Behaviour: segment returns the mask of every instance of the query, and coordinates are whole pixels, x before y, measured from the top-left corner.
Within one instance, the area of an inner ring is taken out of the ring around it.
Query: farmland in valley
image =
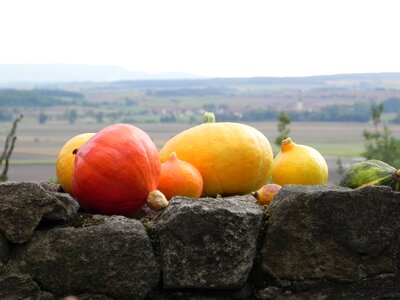
[[[58,151],[68,139],[80,133],[89,132],[96,132],[107,125],[119,122],[129,123],[139,127],[148,133],[159,148],[170,138],[181,131],[202,122],[202,116],[205,111],[214,111],[219,121],[232,121],[246,123],[260,130],[273,144],[277,135],[277,117],[279,112],[285,112],[291,116],[290,135],[296,143],[312,146],[321,152],[328,162],[330,170],[330,183],[338,182],[337,159],[340,157],[346,166],[358,160],[364,150],[363,129],[374,129],[370,122],[370,107],[372,103],[384,102],[385,106],[383,121],[388,122],[394,137],[400,137],[400,73],[365,74],[322,76],[299,78],[220,78],[212,79],[100,82],[83,82],[43,84],[26,84],[0,88],[0,147],[2,147],[13,120],[20,114],[25,114],[17,129],[18,138],[11,161],[9,176],[10,180],[46,180],[55,178],[54,165]],[[278,148],[274,144],[274,153],[278,154]]]
[[[46,180],[55,178],[55,161],[59,150],[68,139],[77,134],[85,132],[96,132],[108,124],[98,124],[76,123],[72,125],[67,123],[37,124],[25,120],[19,124],[17,143],[12,158],[9,174],[10,180]],[[336,160],[341,157],[345,165],[355,162],[363,151],[362,131],[366,128],[373,129],[370,123],[345,123],[313,122],[295,122],[290,125],[291,129],[291,136],[296,143],[308,145],[314,147],[322,153],[328,162],[330,173],[330,182],[334,184],[338,180]],[[146,131],[159,148],[170,138],[179,132],[194,125],[187,124],[170,123],[166,124],[156,123],[132,123],[136,126]],[[272,143],[277,135],[277,122],[257,122],[249,124],[262,132],[270,141],[274,149],[274,154],[278,154],[278,147]],[[7,128],[6,124],[1,124],[0,144],[3,145],[5,133]],[[390,127],[394,134],[400,138],[400,125]]]

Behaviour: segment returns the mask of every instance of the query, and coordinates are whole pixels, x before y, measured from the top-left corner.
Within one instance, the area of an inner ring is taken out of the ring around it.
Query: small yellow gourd
[[[282,186],[289,184],[316,185],[326,184],[328,180],[328,167],[326,162],[322,155],[314,148],[304,145],[299,145],[293,142],[290,137],[282,140],[281,151],[275,158],[272,165],[272,180],[273,182]]]
[[[165,209],[169,204],[169,203],[164,194],[158,190],[154,190],[150,192],[147,198],[147,202],[146,203],[149,208],[155,211],[157,211]]]

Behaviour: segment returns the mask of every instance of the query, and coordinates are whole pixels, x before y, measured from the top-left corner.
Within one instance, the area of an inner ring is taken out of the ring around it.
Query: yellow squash
[[[72,180],[74,168],[75,155],[73,153],[74,150],[79,148],[91,138],[96,133],[83,133],[73,137],[65,143],[59,152],[56,162],[56,175],[59,182],[64,191],[72,195]]]
[[[282,186],[288,184],[317,185],[322,184],[326,184],[328,180],[328,169],[326,161],[320,153],[315,149],[311,147],[294,143],[290,138],[282,139],[281,151],[274,159],[272,167],[272,180],[273,182]]]
[[[160,156],[161,162],[165,162],[169,157],[172,152],[176,152],[179,158],[192,164],[200,171],[203,179],[203,196],[209,196],[214,197],[218,195],[225,196],[246,194],[256,190],[266,183],[270,176],[273,157],[272,149],[268,140],[261,132],[250,126],[238,123],[228,122],[215,123],[213,114],[206,114],[205,121],[207,122],[193,127],[180,133],[168,141],[160,151]]]

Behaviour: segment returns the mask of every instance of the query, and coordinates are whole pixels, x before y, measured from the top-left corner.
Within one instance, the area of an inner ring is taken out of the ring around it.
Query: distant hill
[[[154,74],[142,72],[138,72],[130,71],[118,66],[110,65],[96,65],[74,64],[0,64],[0,83],[31,82],[76,82],[99,81],[141,80],[154,80],[177,79],[195,79],[201,77],[186,73],[160,73]]]
[[[386,88],[385,84],[390,82],[390,86],[400,89],[400,72],[396,73],[364,73],[344,74],[322,75],[298,77],[234,77],[200,78],[195,78],[164,80],[123,80],[99,83],[95,84],[97,88],[114,89],[125,89],[129,88],[136,89],[177,89],[206,87],[208,89],[216,87],[219,89],[222,87],[244,86],[249,87],[272,85],[278,86],[284,88],[286,87],[302,89],[303,87],[315,89],[333,88],[340,89],[353,89],[366,90]]]
[[[386,87],[383,82],[400,89],[400,72],[386,73],[365,73],[343,74],[324,75],[297,77],[223,77],[219,78],[203,77],[187,73],[170,72],[166,73],[150,73],[128,70],[118,66],[108,65],[64,64],[0,64],[0,88],[43,88],[58,86],[71,83],[83,84],[87,86],[98,85],[108,88],[161,88],[165,87],[170,88],[178,87],[180,88],[198,86],[214,87],[244,85],[267,85],[290,86],[294,88],[301,88],[305,86],[316,88],[334,87],[343,88],[356,86],[358,89],[367,90]]]

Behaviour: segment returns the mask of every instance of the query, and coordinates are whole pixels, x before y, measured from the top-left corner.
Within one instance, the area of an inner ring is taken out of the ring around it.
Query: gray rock
[[[30,276],[16,273],[12,272],[13,273],[4,274],[0,275],[0,299],[11,299],[15,300],[24,299],[37,299],[40,293],[40,290],[38,286],[32,279]]]
[[[105,295],[118,299],[143,299],[148,292],[158,283],[160,274],[159,266],[153,253],[152,246],[143,226],[139,221],[119,216],[108,217],[104,216],[81,215],[79,221],[75,223],[75,227],[59,227],[43,231],[37,231],[28,243],[18,246],[16,250],[15,261],[21,271],[30,275],[42,289],[61,296],[70,295],[78,295],[84,293]]]
[[[399,263],[398,254],[400,247],[399,237],[400,223],[400,193],[394,192],[385,187],[368,187],[356,190],[329,186],[287,186],[282,188],[266,212],[269,216],[267,232],[261,250],[261,268],[275,278],[301,282],[325,279],[343,282],[354,282],[383,274],[395,274]]]
[[[71,216],[75,214],[78,210],[80,206],[78,202],[71,196],[67,193],[55,192],[48,192],[49,195],[53,196],[59,200],[63,205],[61,206],[55,206],[54,210],[53,210],[45,215],[44,216],[45,219],[54,221],[61,220],[66,220],[68,216]]]
[[[352,283],[343,283],[326,280],[319,281],[314,287],[307,289],[302,289],[294,291],[276,288],[277,287],[269,287],[257,292],[255,295],[256,299],[265,300],[297,300],[312,299],[310,300],[341,299],[361,300],[370,299],[400,299],[400,293],[399,278],[391,275],[382,275],[372,278],[368,278]]]
[[[69,217],[76,212],[78,207],[75,201],[64,201],[57,198],[58,194],[51,194],[42,187],[39,183],[33,182],[4,182],[0,184],[0,232],[3,232],[8,240],[14,243],[23,243],[29,240],[41,220],[47,217],[52,220],[64,221]]]
[[[58,300],[54,295],[48,292],[44,291],[40,291],[39,295],[36,297],[32,297],[24,299],[25,300]]]
[[[225,289],[221,290],[209,289],[162,289],[151,292],[146,298],[146,300],[253,300],[255,299],[252,291],[252,287],[246,284],[246,285],[239,289]]]
[[[79,296],[72,295],[68,295],[62,298],[62,300],[113,300],[113,299],[104,295],[83,293],[85,294],[77,295]]]
[[[10,256],[10,245],[8,241],[1,232],[0,234],[0,268],[3,264],[3,263],[7,262]]]
[[[160,255],[163,273],[163,284],[165,288],[192,288],[225,289],[239,288],[245,283],[251,270],[256,250],[257,238],[262,224],[263,208],[256,204],[253,196],[214,199],[209,198],[195,199],[180,197],[175,197],[156,223],[156,231],[159,238]]]
[[[256,298],[262,300],[271,300],[284,299],[290,296],[292,294],[289,292],[285,293],[283,290],[277,287],[271,286],[269,286],[257,292],[256,293]]]
[[[46,181],[38,181],[37,183],[43,188],[47,191],[52,192],[63,192],[62,187],[61,188],[60,184],[56,184]]]

